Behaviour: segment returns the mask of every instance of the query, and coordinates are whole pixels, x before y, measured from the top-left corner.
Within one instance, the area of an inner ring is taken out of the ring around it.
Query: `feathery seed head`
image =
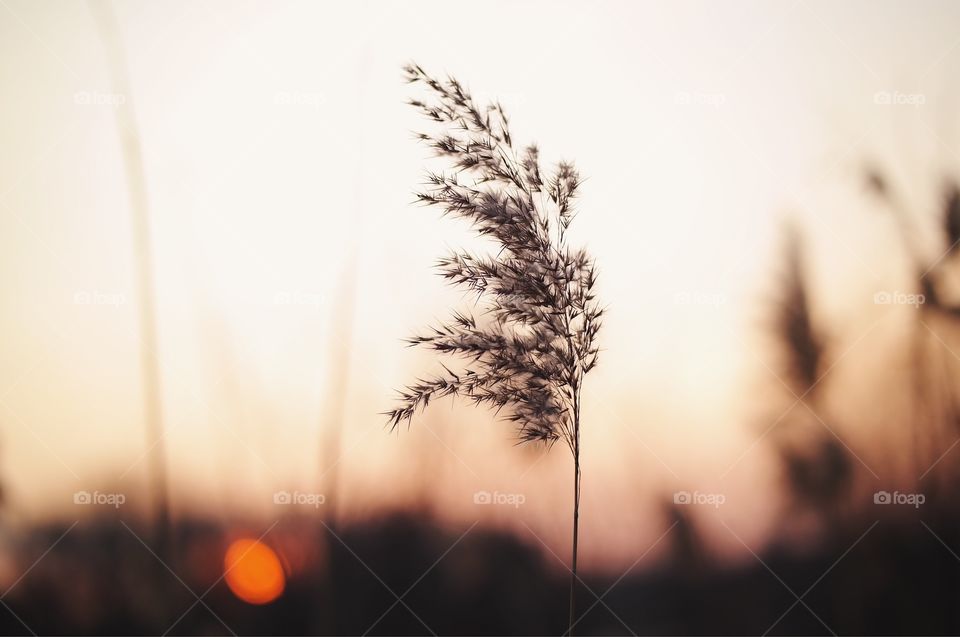
[[[582,250],[568,247],[565,233],[573,218],[573,202],[582,181],[572,162],[560,162],[551,174],[543,175],[538,148],[532,144],[519,153],[514,149],[507,116],[501,104],[479,105],[455,78],[435,79],[414,63],[404,67],[406,82],[426,85],[433,98],[430,102],[412,99],[407,102],[428,119],[441,125],[438,133],[419,133],[415,136],[438,156],[449,161],[452,173],[428,173],[423,191],[416,194],[419,203],[440,208],[444,215],[466,220],[476,233],[496,242],[496,258],[456,251],[436,261],[437,272],[452,285],[477,294],[476,312],[453,312],[451,319],[405,342],[458,358],[465,369],[456,373],[443,364],[444,373],[415,382],[400,393],[400,406],[386,413],[393,429],[438,398],[457,396],[504,413],[507,420],[515,423],[520,442],[564,440],[573,449],[579,436],[578,408],[582,377],[597,364],[599,350],[595,342],[601,323],[602,310],[593,292],[597,276],[594,261]]]

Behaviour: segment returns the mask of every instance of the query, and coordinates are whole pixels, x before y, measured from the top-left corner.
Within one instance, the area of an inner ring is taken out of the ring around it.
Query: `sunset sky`
[[[608,305],[601,363],[584,388],[583,550],[587,561],[631,562],[664,532],[661,504],[679,489],[726,493],[723,510],[701,512],[718,552],[738,553],[742,547],[714,517],[757,546],[768,540],[779,491],[761,434],[785,409],[773,357],[759,338],[776,283],[781,221],[792,217],[807,238],[819,315],[843,326],[834,375],[856,379],[895,324],[872,301],[876,291],[910,289],[890,220],[875,213],[860,181],[865,160],[877,161],[904,183],[904,197],[921,215],[934,208],[940,191],[926,177],[960,169],[959,95],[948,88],[960,69],[960,4],[949,2],[745,2],[718,7],[714,3],[404,2],[339,3],[335,15],[320,2],[115,3],[131,84],[130,94],[117,93],[88,4],[0,0],[0,306],[0,482],[16,521],[74,515],[66,508],[76,490],[125,490],[134,495],[146,482],[136,278],[128,196],[115,110],[132,108],[142,141],[154,245],[165,440],[175,510],[274,515],[273,492],[316,491],[331,474],[320,462],[334,380],[347,373],[338,506],[348,516],[425,499],[450,520],[477,520],[536,534],[566,554],[571,487],[569,453],[514,446],[510,426],[468,406],[439,402],[408,430],[391,435],[383,426],[396,389],[436,365],[426,354],[405,348],[400,340],[469,298],[446,288],[430,267],[449,246],[479,246],[464,226],[411,204],[429,157],[411,133],[424,125],[405,101],[419,89],[403,84],[401,66],[412,59],[434,74],[453,73],[480,99],[501,99],[519,141],[539,143],[545,160],[573,159],[586,177],[571,237],[590,248],[600,267],[600,295]],[[477,490],[523,493],[523,507],[477,509],[471,499]],[[883,467],[855,426],[843,439],[871,467]],[[333,351],[346,339],[350,369],[336,367]],[[347,334],[337,327],[352,298],[356,302]]]

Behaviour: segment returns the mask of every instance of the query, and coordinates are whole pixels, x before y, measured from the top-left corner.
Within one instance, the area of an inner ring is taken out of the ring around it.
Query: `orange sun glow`
[[[240,599],[251,604],[266,604],[273,601],[283,593],[285,586],[285,576],[282,564],[276,553],[267,545],[257,540],[247,539],[240,539],[233,542],[227,550],[224,559],[225,579],[231,591]]]

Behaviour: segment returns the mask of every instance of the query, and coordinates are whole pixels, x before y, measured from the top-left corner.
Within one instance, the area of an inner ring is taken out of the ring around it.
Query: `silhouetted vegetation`
[[[172,627],[170,634],[373,634],[396,635],[450,634],[551,635],[565,631],[563,594],[567,576],[536,546],[522,542],[514,535],[476,529],[437,562],[462,532],[411,510],[341,527],[336,540],[314,519],[288,517],[264,539],[279,546],[320,547],[315,555],[292,565],[285,594],[273,604],[252,607],[236,599],[221,580],[220,558],[235,528],[199,519],[184,520],[174,530],[182,556],[165,569],[132,533],[114,519],[88,520],[68,534],[3,601],[10,609],[0,614],[0,630],[7,635],[27,632],[14,614],[39,634],[160,634]],[[954,634],[960,631],[960,613],[955,604],[960,565],[940,541],[910,517],[876,516],[874,509],[835,526],[816,550],[803,552],[774,544],[762,553],[763,564],[752,558],[730,567],[710,560],[688,520],[684,531],[671,533],[672,553],[652,569],[627,573],[626,577],[585,575],[584,614],[576,629],[583,634],[765,634],[916,634]],[[63,533],[64,525],[34,529],[19,548],[18,557],[24,569]],[[941,538],[960,538],[958,516],[926,511],[923,517]],[[327,565],[335,565],[333,590],[324,587]],[[335,607],[335,625],[329,627],[325,613]],[[209,590],[200,605],[188,587],[199,596]]]
[[[596,267],[587,251],[569,246],[566,233],[575,215],[573,204],[581,180],[573,164],[561,161],[551,175],[543,171],[537,146],[515,151],[507,116],[501,104],[477,105],[467,90],[452,76],[442,83],[413,63],[405,68],[408,82],[423,84],[431,90],[436,103],[411,100],[410,104],[444,128],[439,134],[420,133],[418,137],[438,156],[452,163],[453,174],[428,172],[427,190],[416,195],[421,203],[441,208],[444,214],[467,220],[479,236],[492,239],[498,252],[488,257],[461,251],[440,259],[436,267],[448,282],[476,295],[476,311],[455,312],[449,321],[407,341],[460,359],[465,368],[455,371],[443,365],[444,373],[420,381],[401,392],[401,406],[387,413],[394,428],[428,406],[431,400],[454,396],[494,409],[516,425],[519,441],[552,444],[561,439],[570,449],[574,465],[573,530],[568,630],[572,631],[575,619],[581,467],[580,462],[581,392],[584,376],[596,366],[600,349],[595,343],[603,311],[595,297]]]

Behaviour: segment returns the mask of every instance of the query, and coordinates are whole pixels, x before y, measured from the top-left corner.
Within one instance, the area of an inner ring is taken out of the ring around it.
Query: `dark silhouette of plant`
[[[785,265],[780,284],[780,291],[773,317],[774,333],[782,345],[785,360],[782,366],[783,374],[787,377],[792,391],[800,397],[815,392],[821,370],[826,339],[814,328],[800,233],[794,226],[790,225],[784,229],[785,239],[784,251]]]
[[[912,361],[913,398],[916,406],[913,414],[914,461],[919,471],[924,471],[934,463],[943,471],[950,467],[936,461],[960,427],[960,398],[955,389],[957,372],[940,332],[954,335],[960,323],[960,305],[943,293],[948,278],[954,274],[950,258],[960,244],[960,189],[952,178],[944,184],[938,229],[942,232],[942,242],[932,254],[922,249],[912,211],[906,200],[883,171],[875,165],[868,165],[864,171],[865,184],[893,216],[897,231],[914,277],[916,291],[922,300],[913,314]],[[933,488],[932,483],[927,486],[928,491]]]
[[[426,84],[436,99],[429,103],[413,99],[408,102],[441,127],[439,133],[419,133],[416,137],[453,166],[450,174],[428,172],[426,190],[416,195],[421,204],[440,207],[446,215],[467,219],[478,234],[493,240],[499,249],[492,257],[456,251],[439,260],[436,267],[448,282],[477,294],[475,312],[454,312],[450,320],[407,342],[461,358],[463,369],[455,371],[443,364],[444,373],[418,381],[399,394],[403,405],[387,413],[392,429],[411,418],[435,399],[458,396],[492,408],[516,424],[520,442],[566,443],[574,458],[573,538],[570,595],[570,633],[574,620],[580,490],[580,404],[582,379],[597,363],[598,349],[595,342],[603,312],[593,293],[596,278],[595,263],[584,250],[569,247],[566,232],[574,216],[572,205],[581,181],[574,165],[561,161],[551,175],[543,174],[536,145],[517,152],[509,129],[507,116],[499,102],[480,107],[456,79],[436,80],[414,63],[404,68],[408,82]]]
[[[791,413],[774,439],[775,449],[781,462],[786,482],[796,505],[804,509],[818,512],[831,522],[839,518],[841,500],[846,494],[854,474],[848,450],[821,416],[827,410],[821,389],[828,343],[827,332],[815,323],[802,236],[796,226],[789,224],[784,227],[784,263],[770,317],[770,331],[780,351],[781,360],[776,372],[795,401],[805,409],[798,415]],[[800,426],[811,417],[822,424],[814,426],[813,433]]]

